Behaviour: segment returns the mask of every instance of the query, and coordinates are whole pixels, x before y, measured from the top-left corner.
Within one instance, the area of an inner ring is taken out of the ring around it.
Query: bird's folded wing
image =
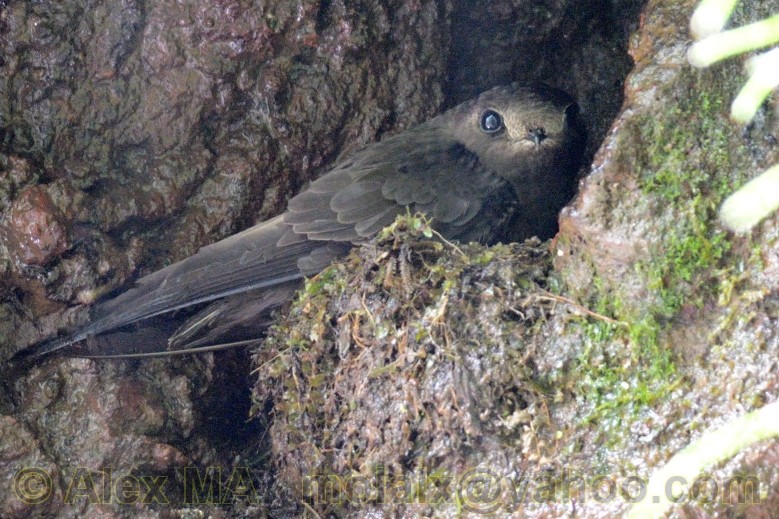
[[[287,213],[201,249],[193,256],[140,279],[134,287],[112,299],[94,305],[90,324],[68,337],[43,346],[37,353],[44,353],[123,326],[181,308],[253,290],[277,286],[318,272],[355,243],[365,240],[406,212],[422,212],[432,218],[433,223],[447,238],[484,241],[515,207],[513,191],[506,180],[483,167],[477,156],[451,137],[445,126],[437,125],[435,119],[421,126],[363,149],[319,179],[290,201]]]
[[[475,154],[453,138],[445,126],[436,125],[435,120],[383,141],[380,147],[372,146],[365,148],[311,184],[306,190],[290,200],[287,212],[282,216],[284,223],[291,225],[295,234],[305,234],[309,239],[358,242],[368,238],[393,221],[400,214],[421,212],[431,218],[435,226],[451,238],[477,239],[504,221],[490,221],[478,217],[500,206],[500,211],[512,212],[516,208],[514,191],[506,180],[494,172],[487,170]]]

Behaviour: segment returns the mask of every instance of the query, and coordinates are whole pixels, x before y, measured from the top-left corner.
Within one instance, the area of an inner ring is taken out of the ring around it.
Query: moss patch
[[[732,123],[727,118],[728,103],[724,98],[730,94],[714,73],[684,73],[675,88],[683,87],[684,97],[671,96],[678,101],[655,117],[644,115],[633,122],[639,130],[640,145],[636,146],[635,166],[641,189],[656,208],[667,208],[669,223],[659,235],[658,253],[639,266],[647,279],[647,287],[660,296],[658,303],[651,311],[661,317],[672,318],[686,303],[702,307],[707,298],[717,295],[724,277],[718,270],[731,245],[725,233],[716,222],[716,212],[723,199],[742,181],[743,173],[737,165],[746,162],[739,152],[743,145],[737,140]]]
[[[611,422],[625,426],[685,382],[679,373],[677,352],[668,341],[667,332],[673,322],[706,312],[739,282],[726,267],[730,262],[730,241],[717,222],[717,209],[724,198],[743,181],[745,165],[752,162],[735,127],[727,118],[728,102],[732,89],[724,78],[739,77],[734,73],[686,71],[657,95],[667,101],[654,113],[645,112],[625,121],[623,150],[616,158],[637,183],[639,208],[647,215],[649,225],[644,237],[650,252],[632,266],[643,294],[636,298],[634,287],[626,288],[596,275],[588,303],[594,311],[623,324],[590,319],[579,323],[584,345],[574,368],[581,374],[575,391],[590,403],[589,420]],[[611,442],[620,440],[618,435],[608,437]]]

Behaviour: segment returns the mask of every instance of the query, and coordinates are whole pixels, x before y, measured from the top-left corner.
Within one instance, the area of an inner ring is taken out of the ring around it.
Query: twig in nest
[[[468,256],[464,253],[462,251],[457,245],[443,237],[441,234],[434,229],[430,228],[431,232],[435,236],[445,244],[450,247],[462,256],[467,262]]]
[[[626,322],[613,319],[593,311],[583,306],[568,298],[554,294],[544,290],[542,295],[535,294],[530,296],[538,300],[543,300],[562,303],[570,305],[587,315],[612,324],[626,327],[629,326]]]

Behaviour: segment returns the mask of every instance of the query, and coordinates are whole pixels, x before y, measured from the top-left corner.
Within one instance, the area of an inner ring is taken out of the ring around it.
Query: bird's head
[[[510,85],[495,88],[484,93],[454,110],[451,127],[460,141],[479,156],[483,163],[515,184],[519,182],[535,181],[559,175],[574,177],[584,144],[584,136],[578,116],[578,106],[568,94],[548,86],[524,87]]]

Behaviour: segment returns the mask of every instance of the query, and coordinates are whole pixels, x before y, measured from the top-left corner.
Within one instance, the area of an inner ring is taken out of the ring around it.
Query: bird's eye
[[[494,110],[488,109],[483,112],[480,119],[480,129],[487,134],[494,134],[501,131],[504,127],[502,118],[500,114]]]

